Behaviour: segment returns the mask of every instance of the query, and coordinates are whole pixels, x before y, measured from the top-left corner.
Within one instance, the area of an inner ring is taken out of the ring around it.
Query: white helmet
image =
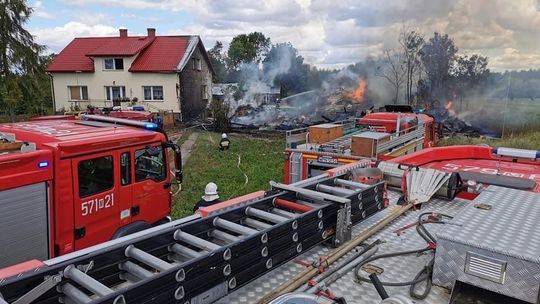
[[[207,184],[205,188],[205,195],[209,196],[212,195],[216,195],[218,194],[217,189],[217,185],[215,183],[211,182]]]
[[[222,136],[221,134],[222,139],[223,139],[227,138],[227,134],[226,133],[222,133]]]

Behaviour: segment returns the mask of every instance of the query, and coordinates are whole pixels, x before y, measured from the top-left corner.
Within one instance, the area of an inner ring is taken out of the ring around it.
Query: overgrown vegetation
[[[218,186],[219,195],[221,200],[225,200],[256,191],[269,189],[269,180],[283,181],[283,153],[284,143],[283,138],[279,137],[258,138],[249,136],[237,135],[230,136],[231,142],[231,148],[221,153],[218,148],[220,133],[205,132],[200,134],[184,167],[184,177],[183,190],[174,198],[173,217],[178,218],[192,214],[192,208],[204,193],[204,187],[209,182],[215,182]],[[189,134],[185,134],[179,141],[185,140]],[[246,185],[244,173],[249,177]],[[239,156],[241,160],[239,167],[237,167]]]

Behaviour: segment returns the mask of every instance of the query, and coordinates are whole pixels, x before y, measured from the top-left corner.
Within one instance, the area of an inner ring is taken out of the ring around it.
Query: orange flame
[[[347,98],[351,99],[354,103],[360,103],[364,101],[364,96],[366,91],[367,85],[366,81],[363,79],[359,79],[359,81],[357,87],[352,91],[350,91],[344,92],[344,96]]]
[[[448,100],[445,105],[445,109],[446,109],[449,115],[454,116],[456,115],[456,112],[453,106],[453,101],[449,100]]]

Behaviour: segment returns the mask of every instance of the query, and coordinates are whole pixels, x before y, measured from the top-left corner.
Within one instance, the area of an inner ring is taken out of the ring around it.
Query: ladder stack
[[[90,303],[211,303],[277,266],[293,258],[304,251],[324,241],[331,241],[336,247],[350,239],[352,225],[384,208],[384,184],[366,185],[348,180],[348,172],[339,176],[327,177],[299,186],[295,186],[272,183],[273,188],[265,197],[246,205],[208,217],[185,223],[180,220],[148,233],[119,240],[110,245],[99,246],[96,250],[85,250],[80,254],[74,253],[69,258],[61,257],[43,267],[0,282],[0,303],[71,303],[75,304]]]

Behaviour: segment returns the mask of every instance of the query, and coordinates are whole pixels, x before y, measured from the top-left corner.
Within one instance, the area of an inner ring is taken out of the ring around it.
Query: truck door
[[[118,165],[120,172],[120,183],[118,193],[118,202],[120,210],[120,214],[119,218],[121,227],[131,223],[131,211],[133,199],[132,185],[133,183],[133,158],[132,156],[133,152],[129,149],[119,150],[119,161]]]
[[[119,171],[118,152],[104,152],[76,158],[72,159],[74,171],[74,194],[75,250],[76,250],[109,240],[120,224],[119,218],[120,212],[120,205],[118,202],[118,181]]]
[[[134,179],[132,188],[133,194],[133,205],[131,210],[132,222],[139,221],[144,221],[152,225],[170,214],[171,204],[167,154],[160,143],[147,146],[141,146],[133,149],[134,175]]]

